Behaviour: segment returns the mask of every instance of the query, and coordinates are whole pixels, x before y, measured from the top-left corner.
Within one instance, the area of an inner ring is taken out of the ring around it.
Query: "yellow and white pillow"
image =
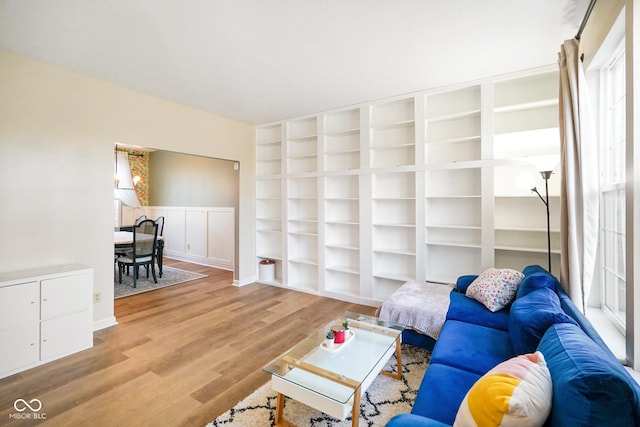
[[[541,352],[534,353],[515,357],[496,366],[479,379],[467,393],[461,404],[454,423],[454,427],[474,427],[507,426],[528,427],[543,426],[550,412],[553,394],[551,375]]]

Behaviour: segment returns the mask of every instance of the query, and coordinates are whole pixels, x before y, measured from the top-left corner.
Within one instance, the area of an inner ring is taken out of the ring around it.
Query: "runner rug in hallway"
[[[430,359],[430,352],[413,346],[402,345],[403,380],[396,380],[380,374],[361,398],[360,415],[360,426],[383,426],[396,414],[410,412],[413,403]],[[269,382],[257,390],[205,427],[233,426],[242,427],[265,426],[272,426],[275,420],[276,394],[271,388]],[[351,417],[341,421],[286,397],[283,418],[299,427],[318,427],[351,426]],[[385,369],[397,372],[397,363],[394,355],[389,361]]]

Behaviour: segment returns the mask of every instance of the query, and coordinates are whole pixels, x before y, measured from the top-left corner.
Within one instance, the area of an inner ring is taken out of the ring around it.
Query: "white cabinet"
[[[18,272],[0,273],[0,352],[0,377],[4,377],[28,368],[74,353],[93,346],[92,315],[93,269],[77,265],[64,265]]]
[[[267,258],[276,260],[276,279],[271,284],[375,306],[407,280],[453,282],[459,275],[477,273],[490,266],[520,268],[536,263],[546,267],[546,217],[543,203],[530,191],[517,188],[518,175],[527,169],[538,175],[530,162],[559,153],[557,69],[553,66],[368,103],[258,127],[256,133],[256,198],[257,262]],[[554,266],[559,266],[559,170],[550,179],[551,237]],[[539,188],[543,190],[544,182],[538,177]]]

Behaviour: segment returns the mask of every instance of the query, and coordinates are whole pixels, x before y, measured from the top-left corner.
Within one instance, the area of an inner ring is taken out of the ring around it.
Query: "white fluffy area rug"
[[[161,279],[156,268],[158,283],[154,283],[151,272],[148,279],[146,277],[146,271],[142,266],[140,269],[140,274],[136,284],[136,288],[133,288],[133,280],[132,275],[123,274],[122,283],[118,283],[118,276],[116,270],[114,281],[114,298],[116,299],[128,296],[150,291],[170,286],[205,277],[206,275],[166,266],[163,266],[163,276]]]
[[[430,352],[421,348],[403,345],[402,350],[403,380],[397,380],[380,374],[362,397],[360,409],[360,426],[383,426],[396,414],[410,412],[423,377],[430,360]],[[268,382],[215,420],[209,423],[206,427],[231,426],[245,427],[268,426],[273,426],[275,418],[276,395]],[[339,420],[291,399],[286,397],[283,415],[284,419],[299,427],[322,427],[351,426],[351,416],[344,420]],[[385,369],[397,372],[397,363],[394,355],[389,361]]]

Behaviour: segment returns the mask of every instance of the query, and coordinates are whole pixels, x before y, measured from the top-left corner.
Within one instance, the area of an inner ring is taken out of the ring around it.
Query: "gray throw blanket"
[[[378,317],[383,320],[401,323],[412,329],[436,339],[438,338],[441,329],[446,319],[450,299],[449,294],[453,288],[453,285],[442,284],[426,282],[426,283],[407,282],[388,297],[378,310]]]

